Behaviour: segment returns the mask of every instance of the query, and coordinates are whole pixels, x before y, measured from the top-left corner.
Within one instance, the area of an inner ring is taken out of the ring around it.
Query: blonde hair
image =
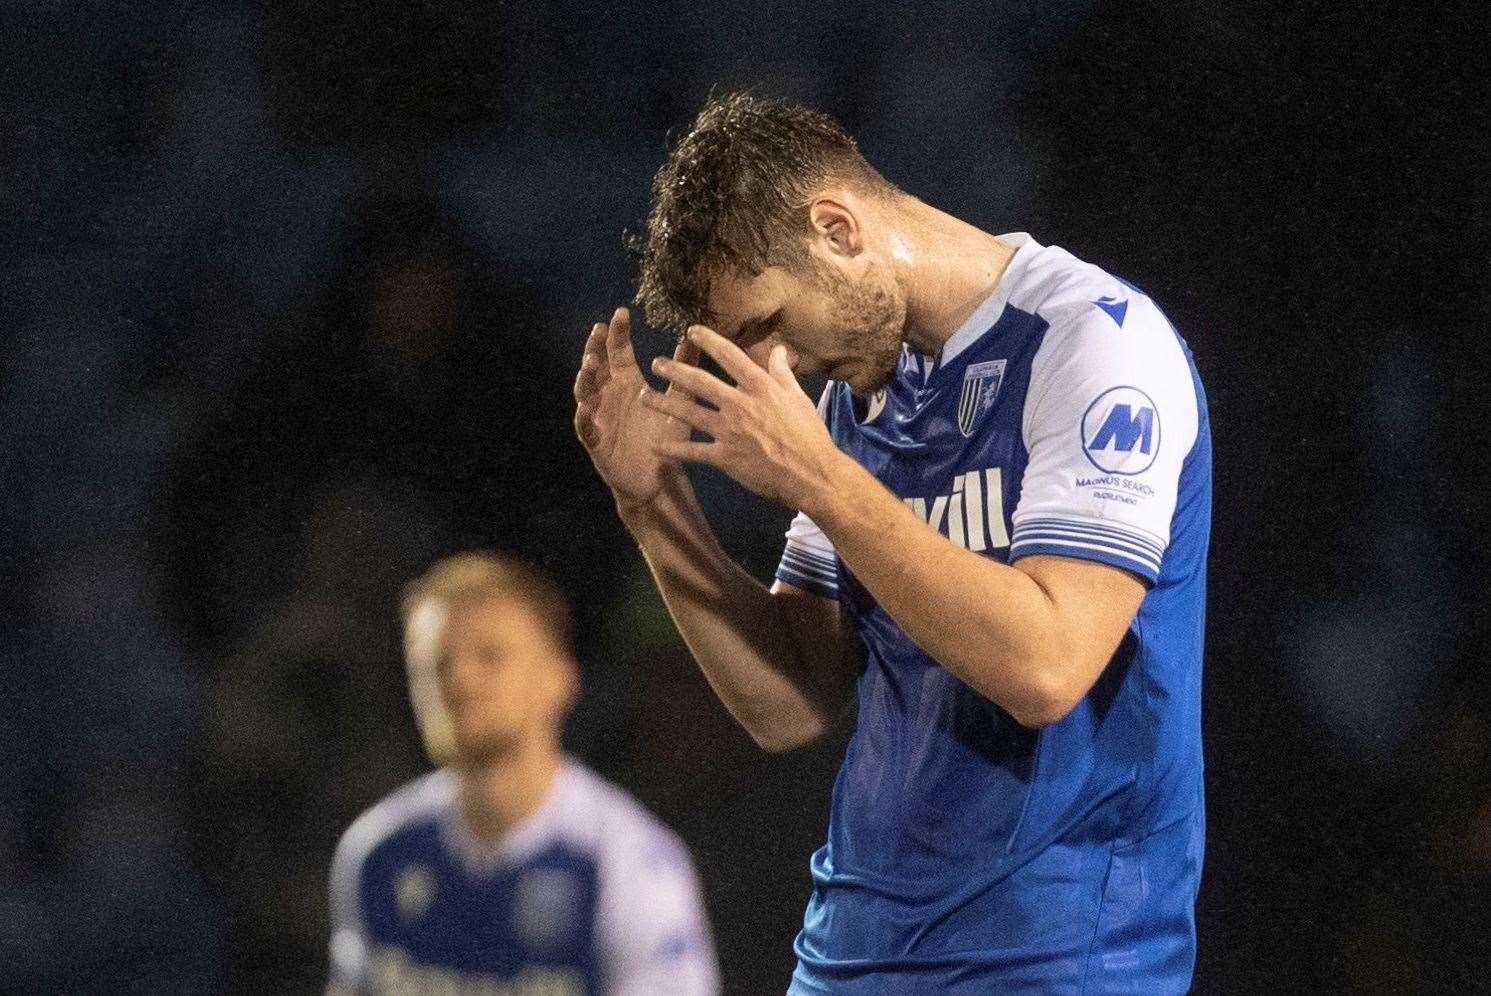
[[[511,554],[492,549],[458,553],[444,558],[406,586],[402,603],[402,618],[406,628],[420,607],[432,601],[446,604],[481,597],[517,598],[529,606],[557,652],[569,655],[572,651],[572,619],[567,601],[553,581],[538,567]]]

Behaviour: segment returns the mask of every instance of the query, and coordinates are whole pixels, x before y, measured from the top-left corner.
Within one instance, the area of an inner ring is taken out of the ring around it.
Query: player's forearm
[[[671,616],[698,664],[724,705],[761,746],[769,750],[786,750],[815,739],[825,728],[834,696],[827,675],[815,674],[799,650],[777,604],[765,586],[734,562],[718,543],[686,479],[682,474],[649,507],[621,511],[622,519],[639,544]]]
[[[1059,664],[1064,644],[1058,615],[1042,587],[1026,573],[957,547],[927,525],[859,465],[847,457],[833,466],[833,486],[813,498],[804,511],[822,528],[849,569],[912,640],[940,664],[1027,726],[1038,726],[1057,718],[1053,713],[1065,699]]]

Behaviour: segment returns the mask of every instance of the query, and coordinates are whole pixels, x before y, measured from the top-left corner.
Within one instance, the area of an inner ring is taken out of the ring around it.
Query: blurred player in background
[[[696,878],[684,845],[627,794],[562,753],[560,725],[578,690],[578,669],[571,652],[568,609],[559,591],[536,569],[507,555],[479,552],[447,557],[410,585],[403,608],[411,701],[429,754],[441,768],[395,791],[357,820],[339,843],[331,871],[331,993],[502,993],[511,996],[567,996],[571,994],[714,994],[719,990],[717,965]]]
[[[876,173],[838,124],[805,108],[740,95],[711,100],[655,178],[638,295],[652,323],[688,331],[672,359],[655,362],[668,393],[648,389],[634,358],[626,310],[592,329],[576,381],[576,428],[644,555],[689,649],[728,708],[765,749],[785,750],[817,738],[857,685],[859,719],[833,792],[828,840],[810,862],[814,887],[796,947],[792,993],[1175,993],[1188,989],[1195,955],[1194,911],[1204,844],[1200,684],[1210,500],[1210,437],[1205,399],[1188,350],[1151,298],[1101,270],[1021,233],[995,237],[905,194]],[[727,558],[700,510],[680,461],[702,461],[799,511],[770,590]],[[817,410],[795,379],[806,372],[831,378]],[[729,382],[695,366],[701,348],[720,365]]]

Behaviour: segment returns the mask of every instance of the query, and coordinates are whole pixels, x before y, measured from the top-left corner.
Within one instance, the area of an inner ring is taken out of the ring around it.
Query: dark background
[[[570,727],[569,746],[680,829],[698,860],[730,992],[782,991],[843,738],[781,758],[757,753],[694,672],[570,430],[570,385],[584,332],[633,290],[621,235],[641,226],[650,176],[712,87],[747,87],[812,103],[838,116],[893,182],[990,231],[1026,230],[1144,286],[1190,341],[1211,397],[1217,464],[1205,705],[1209,831],[1197,992],[1472,992],[1491,970],[1491,725],[1483,468],[1487,406],[1487,118],[1480,5],[1037,3],[488,4],[465,0],[157,4],[12,0],[0,11],[0,391],[4,719],[0,724],[0,991],[311,993],[325,980],[325,870],[337,835],[358,811],[423,767],[403,691],[394,607],[399,586],[440,554],[479,543],[515,549],[544,563],[576,600],[588,689]],[[728,547],[763,578],[771,571],[789,514],[702,475],[699,487]]]

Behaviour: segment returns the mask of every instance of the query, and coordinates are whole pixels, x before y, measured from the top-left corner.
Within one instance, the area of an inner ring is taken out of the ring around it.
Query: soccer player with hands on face
[[[784,102],[733,94],[709,101],[654,180],[638,297],[651,323],[684,332],[674,355],[653,364],[667,391],[653,391],[636,365],[627,310],[592,328],[576,381],[576,429],[650,567],[671,615],[717,695],[763,748],[780,752],[814,740],[853,693],[859,716],[833,794],[827,843],[811,858],[813,891],[796,944],[791,993],[1186,991],[1195,959],[1194,909],[1205,839],[1199,704],[1212,453],[1205,397],[1188,348],[1147,294],[1025,233],[994,236],[917,200],[881,178],[832,119]],[[732,562],[715,540],[682,467],[705,462],[797,512],[770,589]],[[799,388],[797,376],[818,373],[830,380],[817,406]],[[697,366],[702,353],[718,363],[723,379]]]

